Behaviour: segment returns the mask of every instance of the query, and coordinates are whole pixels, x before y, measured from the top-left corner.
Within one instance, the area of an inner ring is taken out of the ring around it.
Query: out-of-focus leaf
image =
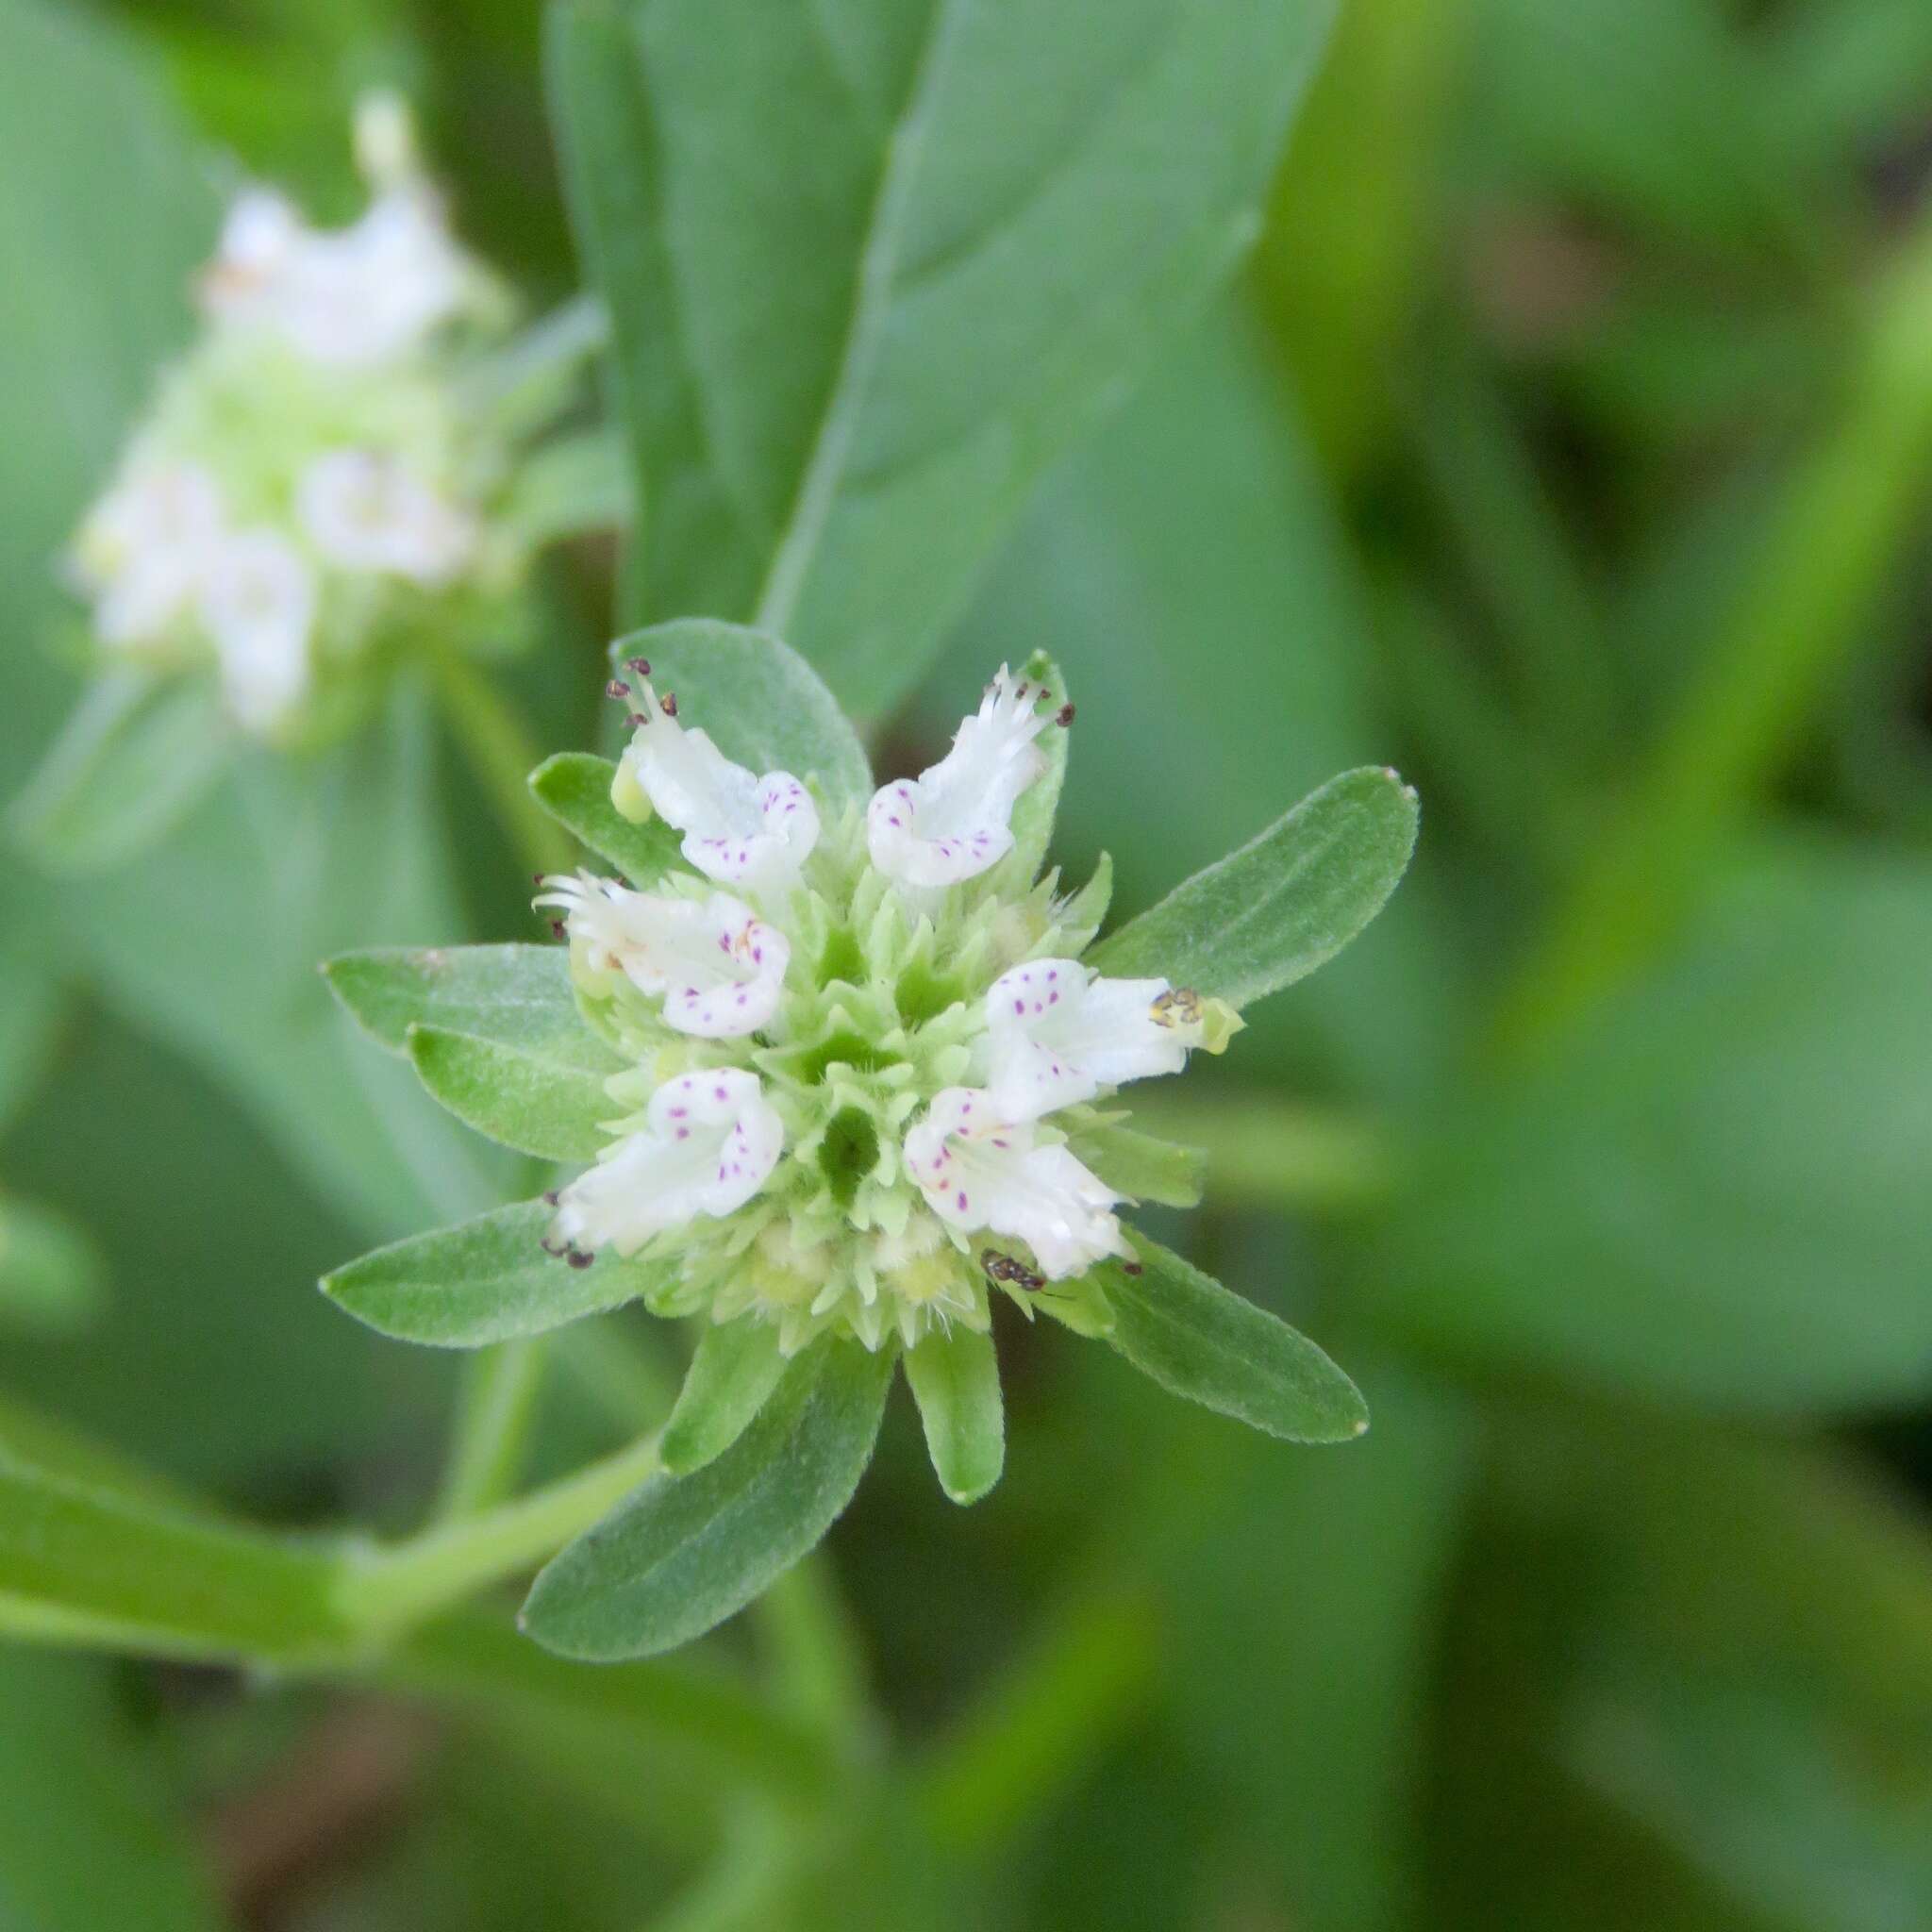
[[[679,838],[675,830],[656,818],[640,824],[623,816],[611,802],[611,786],[618,771],[614,762],[587,753],[562,753],[550,758],[530,775],[530,787],[539,803],[594,854],[616,867],[635,888],[644,889],[679,861]]]
[[[826,15],[734,1],[700,8],[671,0],[582,0],[554,15],[553,75],[579,228],[612,318],[621,398],[650,496],[640,615],[702,610],[752,621],[793,638],[852,705],[874,715],[911,682],[1027,491],[1052,458],[1114,406],[1163,340],[1201,306],[1257,232],[1260,194],[1329,17],[1317,0],[1263,0],[1237,9],[1191,0],[1085,0],[1057,7],[867,0]]]
[[[1128,1360],[1170,1391],[1286,1440],[1307,1442],[1349,1441],[1365,1432],[1369,1414],[1357,1387],[1315,1344],[1266,1311],[1236,1295],[1169,1251],[1141,1236],[1134,1237],[1141,1272],[1130,1275],[1120,1262],[1108,1260],[1097,1270],[1116,1319],[1107,1338]]]
[[[648,1656],[686,1643],[739,1611],[819,1542],[849,1500],[871,1456],[894,1363],[890,1348],[874,1354],[832,1338],[823,1340],[796,1357],[757,1418],[730,1448],[691,1475],[656,1477],[550,1563],[538,1577],[522,1617],[525,1632],[553,1651],[592,1661]]]
[[[562,947],[504,944],[420,949],[384,948],[338,955],[322,969],[333,992],[369,1035],[391,1052],[407,1056],[408,1029],[419,1024],[457,1032],[593,1068],[608,1068],[609,1058],[581,1020],[573,992],[567,952]]]
[[[67,1220],[29,1202],[0,1196],[0,1319],[54,1332],[82,1326],[101,1307],[103,1285],[100,1258],[85,1237]]]
[[[28,1095],[52,1049],[62,1007],[61,988],[47,957],[52,949],[29,923],[34,918],[28,887],[8,867],[0,863],[0,1125],[4,1125]]]
[[[1202,1152],[1112,1123],[1091,1128],[1080,1128],[1071,1139],[1076,1155],[1112,1189],[1134,1201],[1184,1208],[1200,1204],[1207,1164]]]
[[[212,679],[154,678],[138,672],[105,675],[90,688],[32,780],[8,811],[8,830],[35,863],[56,872],[92,872],[122,863],[167,835],[214,784],[232,754],[235,740]]]
[[[8,1650],[0,1653],[0,1702],[8,1716],[0,1730],[0,1924],[26,1932],[100,1932],[110,1926],[152,1928],[152,1932],[214,1932],[226,1922],[185,1831],[160,1804],[158,1766],[144,1763],[140,1735],[116,1707],[102,1672],[82,1662]]]
[[[906,1355],[907,1376],[921,1414],[929,1457],[948,1498],[965,1506],[980,1499],[998,1483],[1004,1461],[1004,1412],[997,1358],[991,1336],[961,1327],[950,1336],[931,1332]]]
[[[1399,882],[1414,848],[1418,817],[1417,796],[1391,770],[1366,768],[1340,776],[1308,796],[1252,841],[1179,886],[1156,907],[1110,935],[1090,957],[1096,968],[1116,977],[1158,975],[1242,1007],[1292,984],[1333,958],[1373,920]]]
[[[582,1050],[575,1041],[567,1058],[549,1051],[525,1049],[433,1026],[416,1025],[408,1033],[408,1057],[425,1089],[459,1120],[501,1144],[551,1160],[583,1162],[593,1159],[608,1140],[601,1124],[621,1111],[606,1091],[605,1078],[621,1068],[613,1056],[601,1073],[585,1069]]]
[[[664,1467],[674,1475],[686,1474],[708,1464],[738,1440],[774,1390],[786,1367],[774,1325],[746,1318],[705,1327],[659,1442]]]
[[[444,1347],[475,1347],[541,1333],[641,1295],[651,1278],[648,1272],[608,1252],[578,1269],[541,1247],[554,1211],[541,1200],[498,1209],[459,1225],[405,1239],[331,1272],[321,1283],[324,1292],[357,1318],[392,1338]]]
[[[614,661],[641,657],[651,662],[658,691],[676,695],[684,723],[704,728],[726,757],[758,774],[785,770],[801,778],[816,777],[833,805],[866,802],[874,785],[865,752],[836,699],[811,666],[779,638],[734,625],[690,618],[629,635],[611,646]]]
[[[1932,871],[1915,859],[1787,842],[1738,869],[1673,960],[1571,1043],[1499,1091],[1457,1097],[1455,1115],[1431,1137],[1379,1266],[1385,1311],[1407,1335],[1489,1359],[1554,1368],[1618,1388],[1759,1412],[1809,1412],[1908,1399],[1932,1386],[1932,1299],[1923,1291],[1923,1258],[1932,1248],[1932,1096],[1918,1071],[1932,1049]]]

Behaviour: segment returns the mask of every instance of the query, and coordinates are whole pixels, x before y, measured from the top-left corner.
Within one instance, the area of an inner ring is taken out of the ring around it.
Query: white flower
[[[706,1038],[741,1037],[767,1025],[778,1005],[791,949],[788,939],[731,895],[716,891],[704,900],[638,892],[589,874],[543,879],[549,890],[534,903],[562,909],[574,955],[590,974],[622,973],[642,992],[664,999],[664,1022],[677,1031]]]
[[[1191,1048],[1204,1044],[1208,1028],[1203,1001],[1163,978],[1124,980],[1102,977],[1074,959],[1046,958],[1012,968],[994,983],[986,998],[989,1083],[995,1106],[1008,1120],[1034,1119],[1136,1079],[1181,1072]]]
[[[1026,681],[1015,684],[1003,665],[975,713],[963,722],[946,757],[915,778],[888,784],[875,794],[868,810],[867,836],[873,865],[902,885],[929,890],[955,884],[986,871],[1013,848],[1009,819],[1018,797],[1045,769],[1045,757],[1033,741],[1057,715],[1037,708],[1045,692]],[[1065,723],[1072,713],[1062,708],[1058,721]]]
[[[364,449],[341,449],[327,452],[309,462],[297,481],[296,508],[302,526],[325,559],[347,570],[390,573],[429,588],[446,582],[459,572],[474,551],[476,534],[473,521],[433,492],[396,459]]]
[[[291,544],[270,529],[251,527],[227,539],[215,554],[201,598],[201,617],[216,645],[224,689],[233,713],[245,727],[258,732],[274,729],[302,699],[309,680],[309,641],[316,611],[317,591],[312,570]]]
[[[801,782],[788,772],[774,772],[759,776],[724,758],[703,729],[682,730],[671,709],[643,684],[635,734],[625,754],[618,783],[640,787],[658,814],[684,835],[681,850],[688,862],[709,878],[760,894],[782,893],[796,882],[800,869],[817,842],[821,826],[816,806]]]
[[[1109,1255],[1131,1258],[1133,1252],[1111,1209],[1123,1198],[1108,1189],[1061,1144],[1037,1144],[1033,1123],[1004,1119],[986,1090],[949,1088],[936,1094],[924,1119],[905,1136],[906,1166],[940,1219],[963,1231],[986,1229],[1025,1241],[1049,1280],[1074,1276]]]
[[[656,1089],[645,1109],[646,1126],[607,1147],[597,1164],[559,1192],[551,1238],[573,1249],[588,1253],[608,1245],[627,1257],[657,1234],[702,1216],[727,1217],[758,1193],[775,1167],[785,1140],[782,1122],[763,1097],[758,1076],[741,1068],[685,1074]]]
[[[80,585],[97,598],[94,618],[97,634],[109,645],[129,646],[151,641],[167,631],[199,595],[223,536],[224,515],[218,484],[205,466],[185,462],[139,462],[92,510],[76,541],[73,559]]]

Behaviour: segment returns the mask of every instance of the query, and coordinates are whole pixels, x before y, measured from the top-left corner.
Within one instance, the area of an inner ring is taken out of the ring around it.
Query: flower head
[[[657,815],[676,830],[689,867],[637,889],[589,874],[543,879],[537,905],[558,916],[582,1011],[631,1068],[609,1083],[613,1099],[635,1109],[598,1165],[559,1191],[551,1243],[577,1254],[649,1247],[664,1307],[774,1323],[787,1350],[829,1328],[874,1347],[955,1326],[985,1329],[993,1292],[1088,1327],[1098,1320],[1089,1269],[1134,1255],[1118,1217],[1127,1194],[1108,1179],[1110,1121],[1091,1105],[1124,1083],[1179,1070],[1193,1046],[1218,1046],[1238,1021],[1162,979],[1108,980],[1077,959],[1099,917],[1058,897],[1055,876],[996,891],[975,881],[1014,847],[1013,811],[1049,767],[1040,738],[1064,728],[1072,709],[1038,676],[999,675],[944,758],[918,779],[881,787],[864,809],[819,797],[802,777],[739,765],[633,660],[611,691],[627,705],[633,732],[612,786],[613,802],[633,819]],[[732,1117],[758,1120],[751,1151],[694,1193],[664,1095],[688,1096],[729,1073]]]

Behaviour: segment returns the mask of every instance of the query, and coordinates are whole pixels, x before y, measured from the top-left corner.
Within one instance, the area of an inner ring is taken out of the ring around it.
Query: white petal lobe
[[[996,1107],[1008,1119],[1029,1119],[1094,1098],[1103,1089],[1181,1071],[1201,1032],[1198,1018],[1164,979],[1118,980],[1102,977],[1073,959],[1052,958],[1029,961],[1001,975],[987,995],[989,1085]]]

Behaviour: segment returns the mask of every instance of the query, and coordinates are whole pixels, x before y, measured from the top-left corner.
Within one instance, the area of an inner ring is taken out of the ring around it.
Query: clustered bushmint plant
[[[1405,866],[1414,832],[1414,796],[1388,771],[1350,773],[1100,944],[1110,868],[1069,894],[1043,862],[1074,711],[1048,661],[999,673],[942,758],[916,776],[875,785],[858,740],[808,667],[774,638],[696,621],[628,640],[610,687],[630,728],[618,762],[565,754],[532,775],[536,796],[615,869],[539,877],[536,903],[564,944],[347,955],[329,969],[341,1000],[452,1111],[508,1144],[582,1168],[537,1201],[377,1252],[325,1284],[346,1307],[391,1334],[453,1346],[507,1341],[631,1300],[698,1324],[697,1351],[643,1488],[540,1577],[526,1617],[543,1641],[581,1656],[631,1655],[696,1635],[812,1544],[843,1505],[870,1455],[893,1362],[902,1359],[946,1492],[970,1502],[998,1480],[1005,1439],[991,1313],[998,1300],[1109,1341],[1165,1386],[1289,1439],[1345,1440],[1367,1425],[1355,1388],[1313,1345],[1124,1224],[1137,1200],[1185,1208],[1200,1198],[1200,1157],[1129,1126],[1122,1091],[1227,1046],[1244,1004],[1313,969],[1372,918]],[[737,1518],[757,1493],[758,1534],[724,1564],[692,1524]]]
[[[360,711],[388,656],[430,635],[451,641],[513,637],[532,543],[505,508],[532,411],[497,407],[513,306],[504,287],[453,237],[440,195],[421,167],[405,109],[386,95],[365,101],[356,119],[357,157],[372,195],[364,214],[339,231],[314,228],[278,190],[250,186],[230,206],[216,255],[195,286],[203,332],[171,370],[70,549],[66,575],[87,604],[94,662],[165,678],[212,675],[228,717],[247,735],[280,744],[329,736]]]

